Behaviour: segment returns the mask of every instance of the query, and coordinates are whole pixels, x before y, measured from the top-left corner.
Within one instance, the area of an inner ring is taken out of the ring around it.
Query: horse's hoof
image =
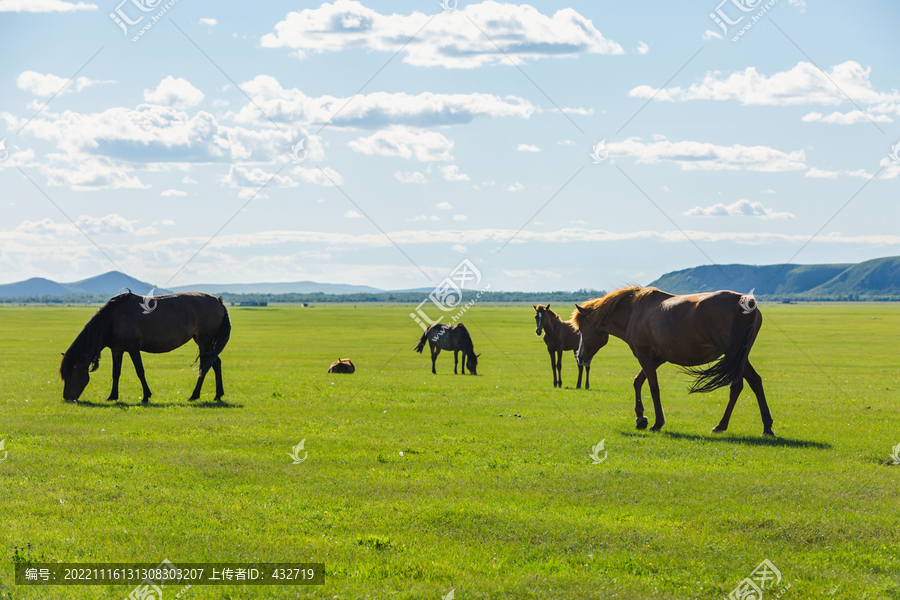
[[[773,437],[774,439],[775,435],[774,432],[770,429],[771,430],[766,430],[763,435],[766,436]]]
[[[222,402],[222,396],[218,396],[214,398],[215,403],[216,402]]]
[[[144,405],[148,405],[149,403],[149,399],[145,398],[140,402]]]
[[[713,428],[712,427],[711,433],[722,433],[726,431],[728,427],[723,427],[720,425],[718,425]]]
[[[188,401],[192,402],[198,400],[199,398],[199,396],[193,396],[189,398]]]
[[[648,419],[645,417],[641,417],[636,419],[636,428],[640,430],[643,430],[647,428],[648,424]]]
[[[663,424],[653,424],[655,425],[650,428],[650,431],[657,432],[661,431]]]
[[[118,397],[116,396],[111,396],[106,399],[107,402],[111,402],[118,401]]]

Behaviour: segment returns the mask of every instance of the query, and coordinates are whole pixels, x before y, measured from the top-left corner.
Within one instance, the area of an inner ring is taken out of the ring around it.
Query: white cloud
[[[805,154],[803,150],[786,153],[766,146],[721,146],[708,143],[689,141],[673,142],[666,140],[645,144],[634,138],[619,142],[611,143],[606,146],[610,154],[615,156],[628,155],[636,157],[639,163],[654,164],[663,160],[673,161],[680,166],[682,170],[733,170],[744,169],[750,171],[776,172],[805,169]]]
[[[103,157],[82,156],[76,160],[68,162],[66,157],[50,154],[51,165],[42,165],[41,170],[46,177],[49,185],[69,187],[76,191],[94,191],[104,189],[148,189],[152,186],[143,184],[137,177],[128,174],[131,169],[118,165]]]
[[[465,215],[460,214],[454,215],[453,220],[456,221],[464,221],[468,219],[469,218]]]
[[[451,246],[451,250],[452,250],[459,253],[463,253],[467,252],[467,247],[463,245],[458,244]]]
[[[520,143],[522,144],[518,144],[517,151],[535,152],[540,152],[540,148],[535,145]]]
[[[302,58],[311,53],[332,52],[353,48],[404,53],[403,61],[416,66],[442,66],[446,68],[472,68],[490,64],[509,65],[508,61],[490,40],[496,40],[507,54],[518,62],[550,57],[571,57],[583,53],[608,54],[624,54],[619,44],[603,37],[590,20],[570,8],[561,9],[550,18],[529,5],[504,4],[489,0],[443,14],[429,23],[427,35],[415,36],[432,16],[416,11],[409,15],[384,15],[353,0],[335,0],[334,4],[324,3],[318,8],[289,13],[284,20],[276,24],[274,31],[261,37],[261,46],[272,48],[292,48],[295,56]]]
[[[182,78],[175,78],[168,76],[159,82],[159,84],[154,91],[144,90],[143,96],[145,101],[149,103],[183,109],[198,105],[202,101],[204,97],[203,93],[186,80]]]
[[[133,109],[118,107],[95,113],[86,114],[69,111],[53,114],[44,112],[32,121],[23,134],[57,142],[57,147],[66,153],[66,161],[82,161],[82,153],[107,156],[132,163],[142,162],[150,163],[227,162],[254,160],[270,160],[285,153],[285,142],[283,133],[271,127],[258,130],[221,125],[212,114],[199,110],[194,116],[172,107],[148,104],[142,104]],[[300,127],[298,134],[307,136],[308,157],[318,160],[324,157],[320,138],[310,135]],[[6,112],[0,112],[0,117],[11,128],[18,129],[27,122]]]
[[[718,71],[708,72],[702,81],[687,88],[675,87],[659,91],[651,86],[641,85],[628,92],[631,97],[653,97],[657,100],[676,101],[701,100],[738,100],[745,105],[797,105],[815,103],[830,105],[837,105],[847,101],[847,95],[858,102],[875,103],[900,102],[900,92],[880,93],[873,90],[869,77],[872,68],[864,68],[856,61],[848,61],[832,67],[827,77],[813,64],[801,61],[790,70],[776,73],[769,77],[758,73],[755,67],[748,67],[744,70],[735,72],[725,77]]]
[[[841,175],[863,178],[870,178],[874,175],[868,172],[864,169],[860,169],[853,171],[846,170],[840,171],[829,171],[816,168],[811,168],[805,175],[806,177],[817,178],[835,179]]]
[[[402,172],[398,171],[394,173],[394,177],[400,182],[405,183],[426,184],[427,182],[425,175],[419,172]]]
[[[30,92],[35,95],[45,97],[52,96],[58,93],[63,94],[67,93],[78,92],[87,87],[97,84],[115,83],[111,81],[91,80],[85,77],[79,77],[71,82],[66,78],[50,74],[43,74],[32,71],[24,71],[17,78],[17,87]]]
[[[430,216],[422,215],[414,217],[406,220],[414,222],[431,221],[433,222],[440,221],[440,217],[434,215]]]
[[[586,116],[593,115],[593,108],[573,107],[564,107],[560,110],[561,109],[554,108],[551,112],[557,113],[561,112],[568,114],[576,114]]]
[[[460,174],[458,166],[454,165],[441,166],[440,169],[445,180],[453,182],[458,181],[469,181],[470,179],[468,175]]]
[[[762,193],[772,194],[776,193],[774,190],[770,189],[765,189],[767,190],[762,190]]]
[[[159,195],[162,197],[182,197],[187,196],[187,192],[182,191],[174,189],[169,189],[164,191]]]
[[[716,32],[710,30],[706,30],[702,35],[702,39],[707,41],[714,38],[719,40],[723,39],[722,35]]]
[[[642,55],[647,54],[649,50],[649,46],[645,43],[643,42],[639,42],[639,44],[635,51]]]
[[[192,178],[188,176],[184,176],[183,183],[188,184],[197,184],[198,182]]]
[[[515,192],[524,190],[524,186],[520,183],[519,182],[515,182],[515,183],[509,185],[506,189],[506,191],[511,192]]]
[[[349,147],[355,151],[368,155],[397,156],[408,159],[414,157],[421,162],[432,161],[452,161],[453,157],[450,153],[453,147],[454,143],[438,132],[414,129],[401,126],[395,126],[388,129],[378,131],[371,135],[349,142]]]
[[[217,20],[213,18],[200,18],[198,22],[199,24],[203,25],[216,26],[217,24]]]
[[[249,188],[254,193],[262,189],[265,184],[267,188],[280,187],[295,187],[299,184],[289,177],[274,173],[269,173],[260,168],[249,169],[236,165],[232,165],[229,169],[228,175],[221,177],[219,181],[234,188]]]
[[[140,229],[135,229],[135,224],[139,222],[130,220],[117,214],[109,214],[102,217],[93,217],[86,215],[82,215],[75,219],[76,227],[69,223],[56,223],[48,218],[35,222],[26,220],[16,227],[16,231],[26,233],[44,235],[58,235],[79,233],[79,229],[89,234],[118,233],[125,233],[141,235],[156,233],[155,228],[147,227]]]
[[[97,10],[97,5],[81,2],[73,3],[60,0],[0,0],[0,12],[31,12],[35,13],[54,12],[65,12],[91,10]]]
[[[852,124],[871,121],[882,122],[894,122],[891,118],[884,114],[878,115],[869,115],[868,118],[862,110],[854,110],[846,113],[834,112],[826,116],[818,112],[811,112],[800,119],[805,122],[822,122],[836,124]]]
[[[728,205],[718,203],[708,207],[702,207],[698,206],[681,214],[688,216],[702,216],[706,217],[723,216],[746,216],[759,217],[765,219],[775,219],[794,218],[794,215],[788,212],[777,212],[770,208],[766,208],[759,202],[752,202],[746,199],[742,199]]]
[[[900,164],[894,162],[887,158],[883,158],[880,162],[880,166],[888,167],[884,171],[880,178],[881,179],[894,179],[900,177]]]
[[[240,86],[254,101],[245,105],[235,117],[238,122],[251,123],[268,121],[260,112],[260,108],[273,120],[285,122],[324,123],[331,121],[333,125],[367,128],[377,128],[392,124],[422,127],[468,123],[478,116],[496,118],[509,116],[528,118],[539,109],[523,98],[508,96],[504,98],[490,94],[438,94],[427,92],[416,95],[404,93],[375,92],[351,97],[337,97],[333,96],[309,97],[296,88],[285,89],[274,76],[260,75]]]
[[[355,211],[351,210],[348,210],[343,216],[346,218],[361,218],[364,216],[359,213]]]
[[[291,169],[291,174],[298,175],[304,182],[325,186],[343,185],[344,181],[339,173],[327,166],[322,169],[316,168],[307,168],[298,166]]]
[[[835,179],[840,175],[840,171],[829,171],[823,170],[816,168],[812,168],[805,173],[805,177],[820,178],[824,178]]]
[[[571,140],[565,140],[561,141],[558,141],[557,144],[562,145],[577,145],[576,142],[575,142]]]
[[[442,210],[451,210],[454,208],[450,203],[446,202],[441,202],[437,204],[436,203],[435,207]]]

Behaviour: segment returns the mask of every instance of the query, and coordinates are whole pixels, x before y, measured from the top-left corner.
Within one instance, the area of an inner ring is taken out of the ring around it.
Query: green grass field
[[[688,397],[688,378],[670,365],[660,369],[660,382],[667,422],[662,434],[634,430],[632,379],[639,368],[625,345],[616,339],[594,359],[591,391],[574,390],[576,367],[570,354],[564,358],[565,389],[554,389],[545,346],[535,335],[532,307],[476,306],[463,317],[481,354],[478,377],[452,375],[452,355],[442,354],[434,377],[427,357],[412,352],[421,332],[403,306],[230,309],[234,330],[223,357],[227,404],[213,405],[214,382],[208,378],[201,402],[187,402],[195,377],[193,343],[167,355],[143,355],[153,397],[149,407],[140,406],[140,385],[126,356],[119,403],[108,404],[111,363],[108,350],[79,404],[64,404],[57,370],[60,356],[93,312],[91,308],[0,308],[0,434],[9,456],[0,463],[1,545],[0,598],[126,598],[130,586],[30,588],[13,584],[13,560],[135,562],[318,561],[326,564],[326,584],[313,587],[193,586],[183,598],[439,598],[455,587],[457,599],[492,598],[723,598],[766,557],[781,571],[784,580],[764,597],[779,598],[900,598],[900,466],[888,466],[888,454],[900,441],[898,348],[900,305],[762,305],[766,322],[750,357],[764,380],[778,438],[764,440],[757,404],[746,386],[726,434],[710,434],[724,410],[728,390]],[[325,373],[337,357],[353,357],[358,372],[350,377]],[[294,466],[288,452],[304,438],[309,459]],[[608,459],[594,466],[587,454],[603,438]]]

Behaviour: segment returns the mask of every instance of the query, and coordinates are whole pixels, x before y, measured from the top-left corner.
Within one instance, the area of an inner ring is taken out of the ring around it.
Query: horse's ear
[[[65,352],[61,352],[61,355],[64,356],[65,356]]]
[[[481,356],[480,352],[479,354],[476,354],[476,358],[480,357]]]
[[[580,313],[578,314],[585,314],[586,310],[583,307],[579,306],[576,302],[575,306],[576,310]]]
[[[532,305],[536,312],[538,310],[536,306],[533,304]]]
[[[546,308],[549,312],[551,306],[549,303],[546,307]]]

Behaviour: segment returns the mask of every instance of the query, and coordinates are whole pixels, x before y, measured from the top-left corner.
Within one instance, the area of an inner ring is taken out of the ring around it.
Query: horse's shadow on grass
[[[107,402],[109,401],[94,402],[82,400],[66,403],[89,408],[117,408],[121,409],[132,408],[159,408],[182,407],[198,409],[225,409],[244,408],[244,404],[235,404],[222,401],[197,401],[184,403],[180,402],[176,403],[171,402],[167,403],[164,402],[160,403],[152,402],[145,404],[140,402],[134,403],[130,403],[119,401]]]
[[[833,449],[830,444],[816,441],[795,439],[780,437],[716,434],[702,435],[665,431],[658,435],[661,435],[678,440],[683,440],[739,444],[757,446],[796,448],[826,450]],[[647,433],[639,433],[632,431],[625,431],[621,433],[626,436],[645,436]]]

